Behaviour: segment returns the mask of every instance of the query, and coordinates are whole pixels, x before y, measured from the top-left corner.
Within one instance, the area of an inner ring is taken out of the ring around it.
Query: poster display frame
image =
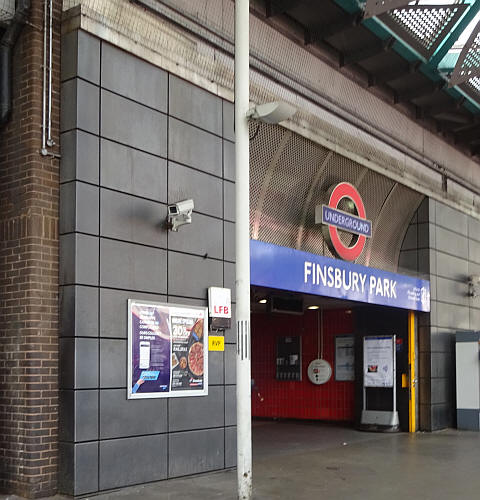
[[[334,367],[335,373],[335,381],[344,382],[351,382],[355,381],[355,334],[339,334],[335,336],[335,363]],[[353,363],[352,374],[351,378],[347,378],[339,377],[339,372],[341,373],[343,371],[338,369],[338,363],[339,359],[338,352],[339,345],[338,344],[340,340],[344,340],[346,339],[351,339],[352,343],[353,355]]]
[[[127,400],[144,399],[171,398],[178,397],[196,397],[208,395],[208,354],[209,350],[208,321],[209,317],[208,312],[208,307],[162,302],[152,301],[137,299],[127,299],[127,328],[128,332],[127,337]],[[170,311],[175,309],[180,311],[183,309],[187,311],[187,316],[192,316],[192,311],[198,311],[201,317],[203,313],[203,333],[202,337],[203,349],[203,384],[202,389],[172,390],[171,384],[172,378],[171,372],[173,369],[171,365],[172,361],[172,339],[171,326],[169,322],[170,333],[170,347],[169,390],[160,392],[133,392],[132,380],[133,372],[133,340],[132,307],[138,305],[156,308],[163,308],[168,310],[170,316]]]

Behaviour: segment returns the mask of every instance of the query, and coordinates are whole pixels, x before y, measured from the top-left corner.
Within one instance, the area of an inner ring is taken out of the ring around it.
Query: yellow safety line
[[[416,432],[416,387],[415,380],[416,376],[415,371],[415,314],[413,311],[409,311],[408,324],[408,352],[409,374],[409,392],[410,396],[409,401],[409,432]]]

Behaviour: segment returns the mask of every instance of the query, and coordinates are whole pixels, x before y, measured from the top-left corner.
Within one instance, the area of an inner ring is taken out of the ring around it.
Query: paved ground
[[[318,423],[261,422],[254,425],[254,500],[282,499],[292,500],[471,500],[480,498],[480,433],[449,430],[434,433],[400,434],[384,434],[366,433]],[[236,500],[236,471],[231,470],[149,484],[145,486],[128,488],[96,496],[94,500],[211,500],[215,499]],[[65,500],[60,495],[54,500]]]

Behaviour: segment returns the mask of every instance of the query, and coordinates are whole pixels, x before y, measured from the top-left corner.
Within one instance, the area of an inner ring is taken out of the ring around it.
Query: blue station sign
[[[374,304],[426,312],[430,312],[430,285],[429,281],[347,262],[255,240],[250,241],[251,284],[261,286]]]

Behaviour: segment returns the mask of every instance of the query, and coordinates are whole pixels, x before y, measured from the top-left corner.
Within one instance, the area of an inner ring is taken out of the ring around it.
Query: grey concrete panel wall
[[[208,286],[234,286],[234,152],[233,105],[81,31],[65,35],[62,49],[65,62],[62,75],[62,120],[60,304],[61,470],[61,492],[77,495],[188,474],[230,467],[235,464],[235,340],[234,327],[225,332],[226,352],[209,352],[209,396],[127,400],[126,386],[127,352],[127,300],[132,299],[206,306]],[[174,233],[166,230],[167,203],[193,198],[195,206],[191,224]]]
[[[423,202],[418,211],[416,222],[411,224],[408,232],[413,233],[416,226],[417,234],[417,268],[412,270],[420,271],[421,252],[428,252],[428,271],[431,287],[431,311],[429,315],[422,315],[422,322],[419,331],[419,357],[420,423],[422,429],[433,430],[455,425],[455,378],[454,355],[454,335],[457,330],[480,330],[480,301],[468,297],[468,276],[480,271],[477,261],[480,250],[480,222],[441,203],[430,199]],[[401,252],[401,262],[410,264],[414,262],[413,238],[411,234],[406,240]]]

